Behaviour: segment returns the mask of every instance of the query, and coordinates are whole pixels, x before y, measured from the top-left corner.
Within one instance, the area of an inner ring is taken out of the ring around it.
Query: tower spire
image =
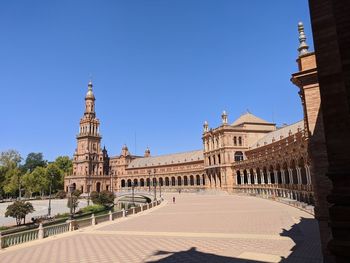
[[[298,23],[299,39],[299,44],[300,42],[298,49],[299,53],[299,57],[304,55],[308,53],[308,49],[309,47],[306,42],[306,36],[304,30],[304,26],[302,22],[300,22]]]

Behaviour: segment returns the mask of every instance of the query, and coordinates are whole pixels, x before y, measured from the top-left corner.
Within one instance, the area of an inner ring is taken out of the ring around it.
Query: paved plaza
[[[165,203],[160,206],[128,218],[106,223],[45,239],[5,249],[0,252],[0,262],[33,262],[96,262],[100,263],[109,262],[279,262],[306,262],[311,263],[322,262],[321,255],[317,222],[311,215],[292,207],[272,201],[253,197],[234,195],[218,195],[188,194],[174,194],[177,203],[172,203],[173,195],[167,194]]]
[[[30,219],[34,216],[38,216],[47,215],[48,211],[48,208],[49,200],[30,200],[31,204],[32,203],[35,210],[33,213],[27,215],[26,218],[26,222],[30,222]],[[59,213],[65,213],[69,212],[69,208],[67,206],[67,199],[52,199],[51,202],[51,207],[52,209],[50,214],[55,215]],[[14,218],[10,217],[5,217],[5,214],[7,206],[11,204],[10,202],[6,202],[4,203],[0,203],[0,226],[5,226],[17,224]],[[79,207],[78,209],[86,206],[87,205],[87,201],[83,200],[79,200]]]

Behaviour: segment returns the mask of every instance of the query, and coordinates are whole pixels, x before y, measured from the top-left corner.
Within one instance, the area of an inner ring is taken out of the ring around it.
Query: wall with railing
[[[0,232],[0,249],[28,242],[35,240],[43,239],[48,237],[53,236],[67,232],[72,231],[86,227],[100,224],[104,222],[116,220],[116,219],[125,217],[142,212],[158,205],[161,204],[162,200],[158,200],[150,203],[145,204],[125,210],[114,212],[108,211],[110,213],[96,216],[94,214],[90,217],[74,220],[76,219],[66,221],[65,223],[47,226],[44,227],[42,223],[40,223],[38,228],[31,230],[24,231],[16,233],[9,234],[5,234]]]

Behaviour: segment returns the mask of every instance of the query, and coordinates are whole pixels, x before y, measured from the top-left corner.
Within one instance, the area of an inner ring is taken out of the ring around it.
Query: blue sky
[[[282,1],[278,0],[217,1],[195,0],[75,1],[13,1],[0,2],[0,80],[1,104],[0,152],[7,149],[18,149],[24,158],[29,152],[42,152],[49,161],[60,155],[72,155],[76,146],[76,136],[84,107],[84,99],[90,74],[93,80],[97,115],[101,122],[102,144],[106,145],[110,155],[119,154],[123,143],[127,144],[133,153],[142,154],[148,144],[153,155],[185,151],[202,148],[202,124],[206,119],[211,127],[219,126],[222,109],[228,111],[230,123],[247,110],[260,117],[278,124],[295,122],[302,118],[302,111],[297,89],[290,81],[290,75],[298,69],[296,64],[298,41],[297,22],[304,21],[308,44],[312,47],[311,32],[307,0]]]

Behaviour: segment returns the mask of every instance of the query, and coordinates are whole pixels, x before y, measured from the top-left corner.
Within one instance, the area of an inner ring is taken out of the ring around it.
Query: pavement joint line
[[[93,234],[91,233],[102,235],[106,234],[107,235],[116,235],[139,236],[145,236],[180,237],[204,238],[212,238],[235,239],[244,239],[265,240],[288,240],[288,241],[292,240],[290,237],[277,235],[255,234],[246,234],[242,233],[238,234],[214,233],[189,232],[157,232],[135,231],[103,231],[93,232],[85,231],[84,234]]]

